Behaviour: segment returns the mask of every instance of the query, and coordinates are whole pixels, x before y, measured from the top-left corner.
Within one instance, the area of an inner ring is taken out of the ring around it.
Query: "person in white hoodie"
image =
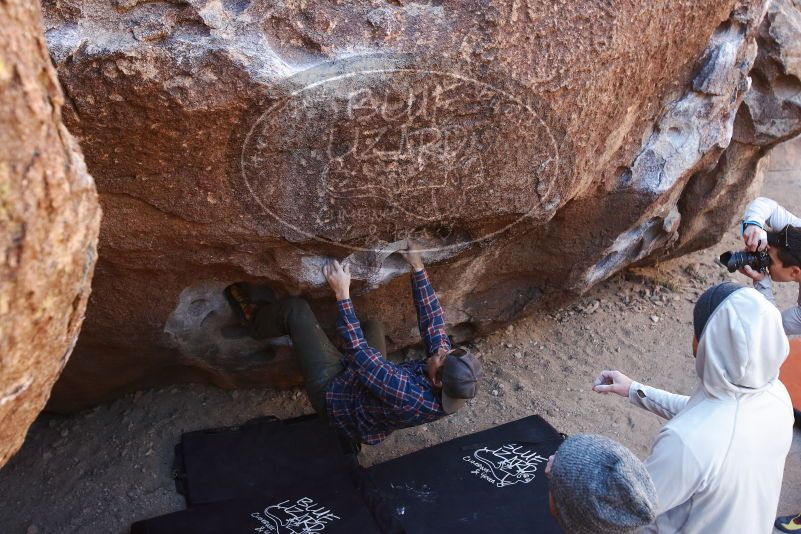
[[[790,350],[779,311],[755,290],[728,282],[709,288],[695,305],[693,349],[699,381],[691,397],[674,394],[633,381],[618,371],[603,371],[595,381],[594,390],[600,393],[616,393],[627,398],[634,404],[669,420],[658,433],[645,464],[656,487],[658,501],[656,522],[639,532],[666,534],[702,534],[731,532],[758,534],[771,532],[778,505],[785,460],[791,446],[793,417],[789,394],[778,378],[779,368]]]

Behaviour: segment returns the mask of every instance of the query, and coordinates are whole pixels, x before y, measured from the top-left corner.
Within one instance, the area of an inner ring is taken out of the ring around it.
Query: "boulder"
[[[780,168],[793,152],[794,142],[785,143],[801,133],[801,34],[801,3],[797,0],[772,0],[757,34],[758,54],[750,74],[751,86],[736,114],[731,142],[714,167],[700,172],[692,176],[679,202],[679,210],[683,213],[693,213],[694,217],[685,220],[680,231],[679,245],[664,254],[671,257],[714,245],[720,238],[727,227],[720,222],[739,220],[748,201],[758,196],[767,170]],[[764,157],[776,147],[782,146],[775,158]]]
[[[63,98],[43,38],[40,8],[37,3],[24,0],[8,0],[0,3],[0,18],[4,21],[0,33],[0,467],[21,447],[29,427],[45,405],[53,385],[71,354],[84,316],[95,261],[100,212],[93,180],[88,174],[78,146],[62,123],[61,112]]]
[[[281,294],[305,294],[327,329],[333,325],[334,303],[319,271],[326,256],[342,257],[353,266],[355,304],[360,315],[385,321],[391,351],[419,341],[405,266],[395,252],[411,237],[424,244],[431,277],[441,296],[451,334],[461,341],[505,325],[522,314],[539,313],[580,294],[622,268],[683,246],[683,232],[699,215],[685,193],[692,178],[714,170],[729,145],[739,107],[747,93],[766,1],[680,0],[612,5],[605,1],[494,0],[356,1],[351,2],[215,0],[45,0],[47,42],[68,98],[67,123],[81,143],[105,209],[93,298],[76,352],[53,393],[52,410],[74,410],[139,387],[185,381],[205,381],[225,387],[286,386],[300,381],[284,338],[263,343],[225,335],[235,321],[223,301],[222,288],[236,280],[265,284]],[[729,224],[743,195],[715,200],[718,210],[705,221],[715,233]]]

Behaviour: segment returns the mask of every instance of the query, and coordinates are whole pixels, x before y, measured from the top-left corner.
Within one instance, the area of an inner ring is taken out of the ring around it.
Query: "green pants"
[[[254,335],[259,339],[289,335],[300,367],[308,397],[315,411],[322,417],[326,417],[325,392],[331,380],[344,369],[340,361],[343,356],[326,336],[319,324],[307,301],[299,297],[287,297],[273,304],[260,306],[254,316]],[[386,342],[382,324],[378,321],[367,320],[361,323],[365,338],[370,346],[386,355]]]

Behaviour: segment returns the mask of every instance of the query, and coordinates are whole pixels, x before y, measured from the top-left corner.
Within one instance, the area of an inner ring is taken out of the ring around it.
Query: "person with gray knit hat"
[[[790,350],[779,310],[755,289],[727,282],[710,287],[698,300],[693,311],[693,351],[698,380],[691,396],[675,394],[636,382],[618,371],[603,371],[595,381],[594,390],[600,393],[617,393],[638,406],[668,420],[659,432],[644,463],[656,488],[658,498],[657,517],[654,523],[641,529],[640,534],[703,534],[715,532],[771,533],[778,505],[785,462],[792,440],[793,412],[787,390],[778,378],[779,369]]]
[[[657,500],[656,489],[643,463],[628,449],[614,440],[598,435],[583,434],[568,438],[550,458],[546,467],[546,475],[549,479],[551,512],[565,532],[571,534],[627,534],[653,522],[656,517]]]

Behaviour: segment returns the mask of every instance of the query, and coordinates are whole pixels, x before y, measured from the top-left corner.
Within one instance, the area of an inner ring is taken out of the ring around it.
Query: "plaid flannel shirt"
[[[386,360],[379,351],[370,347],[365,340],[351,300],[338,301],[338,330],[345,343],[344,370],[331,381],[326,392],[327,416],[332,423],[350,437],[371,445],[381,443],[393,430],[424,424],[444,417],[440,394],[434,390],[425,373],[426,366],[424,360],[394,364]],[[450,350],[450,342],[444,330],[444,318],[439,302],[424,270],[412,273],[412,289],[420,332],[426,347],[427,355],[433,354],[441,347]]]

